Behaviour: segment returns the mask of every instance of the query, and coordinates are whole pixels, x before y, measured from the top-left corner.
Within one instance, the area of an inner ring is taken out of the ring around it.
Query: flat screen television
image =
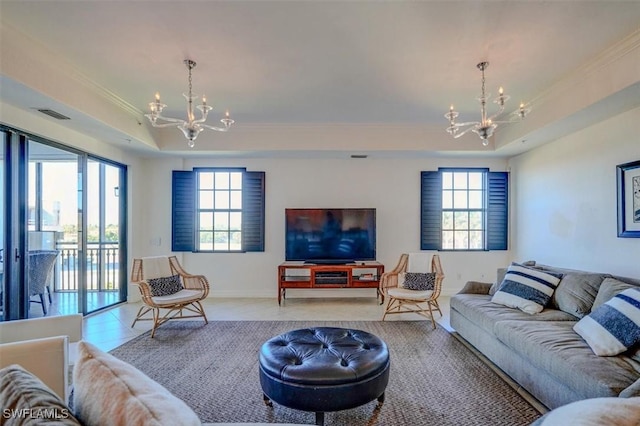
[[[286,229],[286,261],[305,261],[309,263],[342,264],[376,259],[376,210],[372,208],[292,208],[285,209]]]

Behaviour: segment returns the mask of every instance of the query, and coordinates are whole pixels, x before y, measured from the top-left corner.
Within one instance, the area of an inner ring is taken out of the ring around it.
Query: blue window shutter
[[[421,172],[421,250],[440,250],[442,237],[441,235],[442,201],[442,180],[441,173],[436,171]]]
[[[243,175],[243,211],[242,220],[243,250],[249,252],[261,252],[265,251],[265,172],[245,172]]]
[[[488,172],[487,210],[487,250],[508,250],[508,188],[509,172]]]
[[[192,171],[173,171],[172,180],[172,251],[176,252],[183,251],[194,251],[195,247],[195,210],[196,206],[195,193],[196,193],[195,182],[196,173]]]

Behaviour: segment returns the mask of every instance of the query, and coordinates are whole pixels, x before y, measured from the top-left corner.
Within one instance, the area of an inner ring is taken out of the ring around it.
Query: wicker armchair
[[[202,317],[207,324],[208,322],[205,312],[200,301],[206,298],[209,292],[209,282],[203,275],[193,275],[186,272],[181,266],[175,256],[168,256],[134,259],[133,264],[131,278],[132,283],[138,286],[142,299],[143,304],[132,324],[132,328],[137,321],[152,320],[153,324],[151,336],[153,338],[158,327],[171,319],[178,319]],[[149,280],[169,277],[179,275],[183,288],[175,293],[167,295],[154,296]],[[167,311],[161,317],[161,310]]]
[[[28,252],[28,285],[29,289],[30,303],[38,303],[42,305],[43,314],[47,316],[47,307],[45,301],[44,292],[48,292],[49,303],[52,303],[49,284],[58,254],[57,250],[36,250]],[[31,300],[31,296],[39,296],[39,300]]]
[[[401,273],[408,272],[427,272],[417,270],[411,266],[412,260],[408,254],[402,254],[396,267],[392,270],[383,274],[380,283],[380,292],[388,297],[388,300],[382,320],[384,321],[388,314],[411,313],[415,313],[423,316],[431,320],[434,330],[436,326],[434,316],[434,310],[442,315],[437,299],[440,294],[444,275],[439,256],[434,254],[431,259],[431,264],[430,271],[435,273],[435,281],[433,290],[414,290],[398,287],[398,279]]]

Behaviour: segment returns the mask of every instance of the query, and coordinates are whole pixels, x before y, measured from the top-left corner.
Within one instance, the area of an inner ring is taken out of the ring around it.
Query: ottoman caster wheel
[[[273,408],[273,402],[270,400],[271,399],[264,394],[263,395],[263,400],[266,406]]]
[[[385,393],[384,393],[378,397],[376,407],[373,409],[376,410],[376,411],[381,409],[383,404],[384,404],[385,398]]]

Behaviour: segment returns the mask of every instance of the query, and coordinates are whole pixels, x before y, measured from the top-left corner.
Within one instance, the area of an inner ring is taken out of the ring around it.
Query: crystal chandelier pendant
[[[234,122],[230,117],[229,111],[227,110],[224,117],[220,120],[223,125],[222,127],[213,126],[205,124],[209,112],[214,108],[206,104],[206,98],[202,96],[202,104],[195,106],[200,112],[200,118],[195,118],[193,101],[198,97],[193,95],[192,90],[192,70],[196,67],[196,62],[187,58],[184,62],[188,69],[188,77],[189,89],[188,94],[183,94],[187,102],[187,120],[173,118],[163,116],[162,112],[167,105],[160,103],[160,94],[156,93],[154,102],[149,103],[150,114],[144,114],[149,120],[153,127],[163,128],[164,127],[176,127],[180,129],[188,141],[188,146],[192,149],[195,145],[195,140],[200,133],[205,129],[209,129],[222,132],[227,132]]]

